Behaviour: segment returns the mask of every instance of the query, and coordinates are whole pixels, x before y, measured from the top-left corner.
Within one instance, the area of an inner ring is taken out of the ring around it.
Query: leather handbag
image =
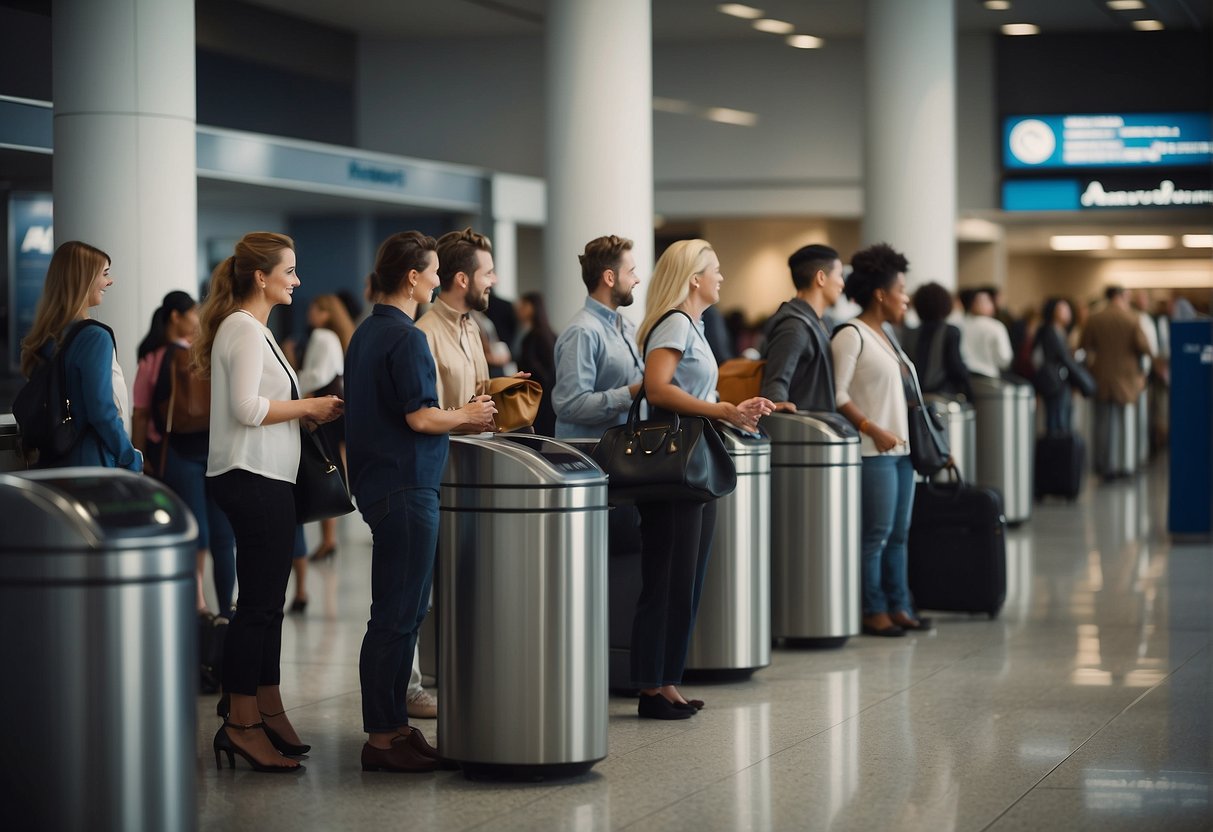
[[[497,411],[495,422],[499,432],[514,431],[532,426],[536,420],[543,393],[543,386],[535,380],[506,377],[490,379],[487,383],[486,392],[491,396]]]
[[[895,350],[902,365],[903,382],[908,380],[906,384],[910,456],[915,471],[922,476],[931,477],[946,467],[951,461],[950,449],[944,426],[935,410],[925,403],[914,366],[902,349],[890,327],[886,324],[883,328]]]
[[[640,420],[640,406],[645,394],[642,387],[634,399],[625,424],[607,429],[592,454],[595,461],[607,473],[610,499],[613,504],[653,502],[704,502],[730,494],[737,485],[736,468],[715,428],[706,418],[669,413],[667,418]]]
[[[756,359],[736,358],[725,361],[719,368],[717,390],[720,400],[737,405],[746,400],[760,395],[764,374],[766,360]]]

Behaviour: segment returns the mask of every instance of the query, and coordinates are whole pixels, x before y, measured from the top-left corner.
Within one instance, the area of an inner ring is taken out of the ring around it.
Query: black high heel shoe
[[[302,744],[296,745],[287,741],[267,724],[263,722],[264,730],[271,742],[278,751],[284,755],[289,756],[300,756],[306,754],[310,751],[311,746],[307,744]],[[274,714],[268,714],[261,712],[262,718],[270,717],[270,718],[282,715],[286,712],[284,711]]]
[[[305,598],[295,598],[292,602],[288,612],[295,614],[301,614],[305,612],[309,600]]]
[[[221,754],[226,753],[230,768],[235,769],[234,759],[235,755],[239,755],[249,763],[254,771],[268,773],[284,773],[299,772],[305,770],[304,765],[287,766],[269,765],[258,762],[252,755],[232,742],[226,731],[227,728],[247,731],[266,728],[263,722],[245,725],[233,723],[225,720],[224,724],[220,727],[213,740],[213,748],[215,755],[217,769],[222,769]]]

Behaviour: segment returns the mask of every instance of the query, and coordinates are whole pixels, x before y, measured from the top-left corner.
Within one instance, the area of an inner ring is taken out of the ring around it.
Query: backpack
[[[209,444],[209,433],[211,394],[209,381],[200,378],[191,370],[189,350],[171,342],[166,347],[153,392],[152,417],[162,437],[162,444],[166,446],[171,442],[176,453],[191,459],[205,458]],[[168,454],[163,450],[160,457],[160,475],[163,476]]]
[[[738,404],[746,400],[760,395],[763,379],[763,371],[767,361],[741,358],[727,360],[720,366],[717,387],[718,395],[721,401]]]
[[[76,336],[90,326],[102,327],[117,347],[112,330],[101,322],[87,318],[71,325],[66,331],[60,344],[56,344],[53,355],[36,366],[27,382],[18,393],[13,403],[12,411],[20,429],[22,450],[28,463],[47,466],[65,457],[79,441],[88,426],[75,423],[69,398],[65,357]]]

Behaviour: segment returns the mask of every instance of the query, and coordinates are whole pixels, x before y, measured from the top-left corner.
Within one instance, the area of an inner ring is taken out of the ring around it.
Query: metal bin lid
[[[452,437],[448,462],[442,478],[441,505],[444,510],[560,511],[564,510],[605,508],[607,499],[607,476],[587,454],[553,438],[526,434],[483,434]]]
[[[714,424],[730,456],[733,460],[738,475],[766,474],[770,472],[771,441],[761,426],[758,435],[748,434],[734,427],[716,421]]]
[[[1031,385],[1023,381],[1013,381],[993,378],[986,376],[974,375],[970,377],[975,398],[1004,398],[1008,399],[1025,398],[1035,398],[1035,390]]]
[[[960,413],[969,415],[975,411],[974,405],[965,399],[947,395],[935,394],[925,394],[924,399],[938,412],[948,414]]]

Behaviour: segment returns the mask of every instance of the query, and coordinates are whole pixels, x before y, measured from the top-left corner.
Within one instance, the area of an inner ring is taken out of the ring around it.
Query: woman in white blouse
[[[909,456],[907,403],[902,364],[884,326],[900,324],[908,306],[905,275],[908,265],[906,258],[886,244],[876,244],[853,255],[853,271],[845,285],[846,296],[864,309],[857,318],[837,328],[832,340],[837,407],[862,433],[862,505],[861,514],[862,632],[878,636],[904,636],[907,630],[929,630],[931,623],[915,615],[907,581],[907,542],[914,496],[914,470]]]
[[[223,752],[234,766],[234,754],[243,757],[258,771],[287,772],[303,768],[286,756],[307,753],[285,713],[279,688],[279,663],[285,590],[290,572],[296,524],[293,490],[300,457],[299,419],[322,424],[340,416],[343,403],[337,396],[299,399],[298,383],[266,323],[275,304],[290,304],[298,280],[293,240],[283,235],[258,231],[245,235],[212,275],[210,293],[201,311],[201,333],[193,347],[198,374],[211,380],[212,399],[207,477],[216,478],[216,500],[231,521],[237,544],[238,607],[226,637],[222,687],[230,696],[230,714],[213,739],[217,765]]]

